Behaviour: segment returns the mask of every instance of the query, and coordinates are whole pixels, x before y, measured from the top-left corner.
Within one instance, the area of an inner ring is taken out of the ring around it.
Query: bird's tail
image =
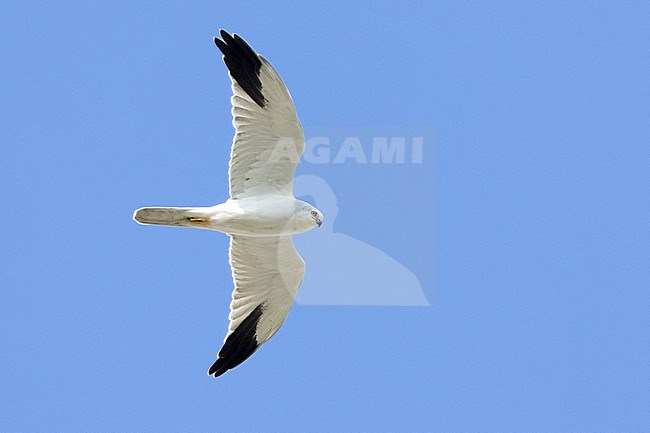
[[[202,208],[187,208],[165,207],[145,207],[135,211],[133,215],[133,219],[140,224],[149,225],[181,226],[186,227],[200,227],[201,225],[208,224],[210,219]]]

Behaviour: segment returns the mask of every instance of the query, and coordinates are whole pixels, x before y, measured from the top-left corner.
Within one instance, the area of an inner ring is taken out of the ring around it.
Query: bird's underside
[[[292,235],[308,230],[322,223],[323,215],[311,205],[295,199],[293,195],[293,176],[297,162],[304,148],[304,137],[290,94],[275,70],[264,58],[256,54],[244,40],[221,30],[221,39],[214,39],[229,70],[233,90],[232,103],[233,124],[236,131],[232,146],[229,172],[230,188],[230,199],[219,205],[206,208],[141,208],[135,212],[134,219],[141,224],[193,227],[216,230],[229,234],[231,238],[229,254],[234,286],[229,318],[230,322],[226,338],[215,363],[210,367],[208,374],[217,377],[241,364],[256,351],[258,347],[272,337],[283,323],[292,305],[304,274],[304,262],[293,246]]]

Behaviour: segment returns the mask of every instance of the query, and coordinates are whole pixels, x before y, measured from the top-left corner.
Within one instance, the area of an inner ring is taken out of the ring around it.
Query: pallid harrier
[[[230,262],[235,287],[230,305],[229,328],[216,362],[210,368],[207,374],[217,377],[241,364],[278,331],[287,316],[304,275],[305,264],[293,246],[292,235],[321,225],[324,217],[319,210],[307,203],[296,199],[293,194],[293,180],[295,168],[304,147],[304,137],[291,96],[280,77],[268,61],[258,54],[240,37],[220,30],[221,39],[213,38],[222,54],[232,82],[232,106],[233,124],[236,130],[232,145],[229,169],[230,197],[226,202],[212,207],[179,208],[169,207],[150,207],[138,209],[133,216],[138,223],[160,225],[203,228],[223,232],[230,236]]]

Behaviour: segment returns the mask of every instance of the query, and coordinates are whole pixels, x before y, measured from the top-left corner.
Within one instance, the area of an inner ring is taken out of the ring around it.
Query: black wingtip
[[[264,108],[267,102],[262,93],[262,85],[259,75],[262,63],[256,52],[237,34],[231,35],[223,29],[220,29],[221,40],[215,36],[214,42],[222,53],[224,62],[228,68],[232,77],[239,85],[260,107]]]
[[[257,326],[262,315],[263,311],[263,304],[260,304],[250,313],[230,335],[226,340],[219,352],[218,358],[208,371],[208,375],[215,377],[219,377],[227,371],[236,367],[242,363],[252,355],[260,346],[256,338]]]

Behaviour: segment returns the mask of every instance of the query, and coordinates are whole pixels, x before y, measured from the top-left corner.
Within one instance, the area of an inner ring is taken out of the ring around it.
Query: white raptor
[[[211,229],[230,235],[230,262],[235,288],[232,295],[229,329],[216,361],[207,373],[216,377],[239,365],[254,353],[259,346],[271,338],[282,325],[292,305],[304,274],[305,263],[295,249],[292,240],[292,234],[304,232],[322,224],[323,216],[319,210],[307,203],[296,199],[293,194],[293,180],[296,164],[304,149],[304,136],[291,96],[280,77],[268,61],[258,54],[240,37],[220,30],[221,39],[214,38],[214,42],[223,54],[223,59],[229,70],[233,90],[232,103],[233,124],[236,130],[232,146],[229,171],[230,197],[226,202],[212,207],[179,208],[171,207],[147,207],[136,210],[133,217],[138,223]]]

